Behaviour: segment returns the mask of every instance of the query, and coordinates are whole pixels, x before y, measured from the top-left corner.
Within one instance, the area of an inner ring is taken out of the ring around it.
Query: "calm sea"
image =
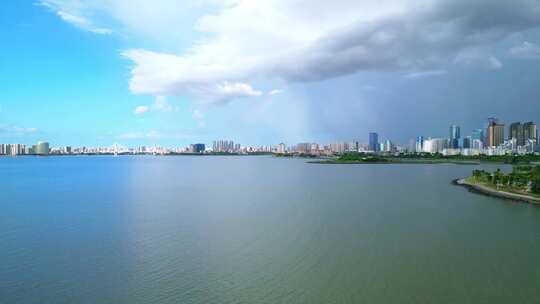
[[[0,158],[0,303],[401,303],[540,303],[540,207],[481,196],[450,184],[451,179],[468,175],[474,167],[454,165],[310,165],[302,160],[265,157],[187,157],[48,157]]]

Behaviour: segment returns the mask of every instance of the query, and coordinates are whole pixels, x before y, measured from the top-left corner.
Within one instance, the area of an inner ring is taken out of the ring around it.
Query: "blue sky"
[[[210,142],[215,139],[231,139],[246,144],[272,144],[305,141],[328,142],[357,140],[366,141],[368,131],[379,131],[380,137],[403,143],[416,136],[447,136],[449,124],[459,124],[465,136],[474,128],[483,127],[487,117],[495,116],[506,122],[531,120],[540,123],[540,3],[534,0],[501,1],[493,0],[462,1],[424,0],[417,1],[289,0],[242,1],[238,0],[206,0],[179,4],[171,0],[142,1],[100,0],[36,0],[6,2],[0,12],[0,142],[29,144],[39,140],[48,140],[53,145],[91,146],[111,144],[181,146],[195,142]]]

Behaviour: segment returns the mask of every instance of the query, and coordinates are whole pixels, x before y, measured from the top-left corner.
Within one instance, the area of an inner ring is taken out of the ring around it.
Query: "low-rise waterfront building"
[[[446,138],[428,138],[428,139],[424,141],[424,147],[423,152],[430,153],[441,153],[445,148],[446,150],[449,146],[448,139]]]

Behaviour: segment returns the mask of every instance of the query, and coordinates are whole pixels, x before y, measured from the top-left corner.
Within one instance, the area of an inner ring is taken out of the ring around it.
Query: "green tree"
[[[531,192],[538,194],[540,194],[540,176],[536,176],[531,182]]]

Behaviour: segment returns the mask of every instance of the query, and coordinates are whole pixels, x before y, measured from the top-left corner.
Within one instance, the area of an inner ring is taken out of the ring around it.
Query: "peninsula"
[[[518,165],[528,165],[540,162],[540,156],[532,154],[526,155],[504,155],[500,156],[496,155],[491,156],[487,155],[478,155],[472,156],[456,155],[446,156],[439,153],[397,153],[391,154],[350,152],[314,161],[310,161],[310,163],[325,164],[449,164],[472,165],[477,165],[481,163],[500,163]],[[295,156],[290,154],[290,157]]]
[[[323,164],[450,164],[473,165],[479,165],[479,159],[467,158],[460,158],[437,156],[416,154],[412,155],[404,154],[393,154],[388,155],[380,154],[356,153],[346,153],[336,157],[327,159],[323,159],[315,161],[310,161],[310,163]]]
[[[482,170],[473,170],[471,177],[455,180],[454,184],[466,187],[470,190],[479,193],[490,196],[536,204],[540,204],[540,165],[535,166],[518,166],[514,167],[511,173],[506,174],[499,169],[494,172],[489,172]]]

